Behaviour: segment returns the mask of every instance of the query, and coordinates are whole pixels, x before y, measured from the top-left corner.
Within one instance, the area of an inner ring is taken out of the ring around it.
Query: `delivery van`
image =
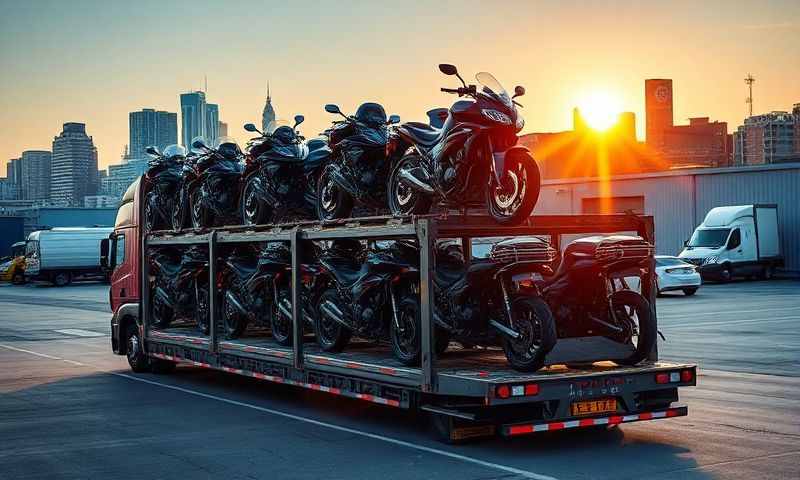
[[[28,280],[47,280],[58,286],[65,286],[78,277],[105,277],[105,273],[100,264],[100,241],[108,238],[114,227],[66,227],[32,232],[27,238],[26,247],[26,262],[25,275]]]
[[[703,277],[725,282],[735,277],[757,277],[768,279],[772,277],[776,268],[782,267],[784,262],[780,243],[777,204],[759,204],[757,205],[725,206],[712,208],[707,214],[703,222],[694,231],[690,239],[685,242],[685,247],[679,256],[682,260],[694,264]]]

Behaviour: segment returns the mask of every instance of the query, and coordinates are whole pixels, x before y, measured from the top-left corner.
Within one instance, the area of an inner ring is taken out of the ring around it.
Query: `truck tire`
[[[691,296],[695,294],[697,292],[698,288],[696,287],[692,287],[690,288],[686,288],[682,289],[683,292],[685,296]]]
[[[729,265],[724,265],[720,273],[719,278],[721,283],[727,283],[731,281],[732,279],[732,273],[731,269]]]
[[[138,327],[135,323],[131,322],[127,324],[125,336],[126,356],[131,370],[136,373],[144,373],[150,371],[150,365],[149,360],[143,349]]]
[[[764,280],[770,280],[773,278],[774,274],[774,270],[772,266],[773,265],[769,265],[765,266],[760,276]]]
[[[51,282],[58,287],[63,287],[70,284],[72,279],[71,278],[71,274],[68,272],[55,272],[51,278]]]

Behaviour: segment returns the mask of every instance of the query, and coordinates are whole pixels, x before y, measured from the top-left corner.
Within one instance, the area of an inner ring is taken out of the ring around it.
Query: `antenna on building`
[[[753,84],[755,81],[755,79],[749,72],[747,76],[744,80],[748,86],[749,90],[749,95],[746,100],[749,107],[749,113],[748,117],[753,117]]]
[[[268,79],[267,84],[267,101],[271,100],[270,99],[270,84]]]
[[[207,87],[207,75],[204,75],[204,92],[206,93],[208,92]]]

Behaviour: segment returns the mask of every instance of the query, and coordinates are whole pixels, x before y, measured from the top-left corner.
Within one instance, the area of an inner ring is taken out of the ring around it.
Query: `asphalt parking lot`
[[[772,281],[703,286],[693,298],[674,293],[658,298],[659,326],[667,340],[659,345],[662,360],[695,361],[702,367],[698,387],[684,390],[682,400],[689,404],[689,417],[627,425],[608,432],[562,432],[507,441],[498,439],[458,447],[439,444],[428,434],[423,416],[225,374],[182,367],[169,376],[131,374],[124,359],[110,354],[107,286],[89,283],[60,288],[42,286],[0,287],[0,478],[450,478],[473,479],[498,478],[580,479],[593,478],[796,478],[800,452],[800,281]]]

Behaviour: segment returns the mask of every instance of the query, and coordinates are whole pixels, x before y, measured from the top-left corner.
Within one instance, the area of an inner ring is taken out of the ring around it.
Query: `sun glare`
[[[619,100],[614,96],[607,92],[592,92],[581,99],[578,106],[581,115],[592,129],[599,131],[603,131],[607,130],[616,124],[619,118],[621,107]]]

